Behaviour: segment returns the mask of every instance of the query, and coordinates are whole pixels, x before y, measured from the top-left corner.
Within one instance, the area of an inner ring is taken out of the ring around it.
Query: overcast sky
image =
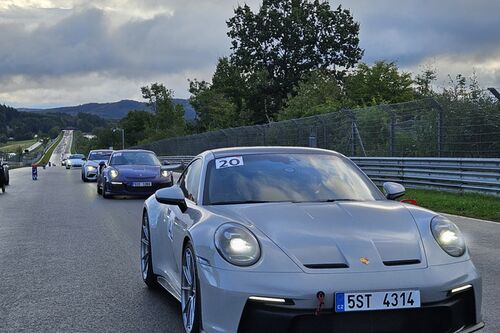
[[[210,79],[218,58],[229,54],[229,42],[225,22],[233,13],[234,7],[244,1],[230,0],[0,0],[0,103],[20,107],[44,107],[74,105],[92,102],[109,102],[124,99],[141,99],[139,86],[154,82],[161,82],[175,91],[175,97],[188,98],[188,78]],[[463,73],[469,75],[475,69],[483,87],[500,87],[500,0],[346,0],[330,2],[335,6],[341,4],[352,11],[355,18],[361,25],[361,45],[365,50],[363,61],[369,63],[381,59],[397,61],[401,68],[419,73],[426,65],[437,68],[440,74],[439,85],[444,85],[447,74]],[[248,4],[258,9],[259,0],[248,0]]]

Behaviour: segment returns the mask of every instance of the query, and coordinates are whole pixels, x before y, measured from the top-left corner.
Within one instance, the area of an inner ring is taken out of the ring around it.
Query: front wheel
[[[108,199],[112,198],[112,195],[108,193],[107,187],[108,187],[106,182],[104,182],[102,186],[102,194],[103,198]]]
[[[201,306],[200,301],[201,297],[200,292],[196,266],[196,260],[193,248],[189,242],[184,249],[182,264],[181,281],[181,305],[183,325],[187,333],[199,333],[200,331]]]
[[[4,192],[5,194],[5,184],[3,184],[1,188],[3,194]]]

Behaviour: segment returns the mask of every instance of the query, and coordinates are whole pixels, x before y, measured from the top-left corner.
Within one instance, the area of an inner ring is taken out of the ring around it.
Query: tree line
[[[154,83],[141,89],[144,98],[155,112],[131,111],[118,125],[125,130],[127,147],[166,138],[233,127],[261,124],[325,113],[338,111],[344,108],[360,108],[378,105],[404,102],[431,96],[445,104],[454,103],[465,103],[465,107],[454,106],[455,110],[475,110],[480,106],[485,120],[498,112],[498,104],[482,90],[475,76],[467,78],[460,74],[450,78],[447,87],[440,90],[436,90],[437,70],[429,67],[416,75],[400,70],[396,62],[381,60],[370,65],[360,61],[364,52],[359,45],[359,23],[355,21],[350,11],[339,5],[334,9],[327,1],[287,0],[264,0],[255,13],[248,5],[239,5],[226,23],[231,44],[231,55],[219,58],[215,71],[210,81],[194,79],[189,80],[190,102],[196,112],[197,118],[192,122],[185,122],[182,106],[174,106],[172,99],[173,92],[160,83]],[[95,144],[113,143],[116,147],[119,136],[108,129],[106,133],[101,133]],[[448,123],[460,124],[463,113],[476,113],[476,111],[456,111],[447,116]]]

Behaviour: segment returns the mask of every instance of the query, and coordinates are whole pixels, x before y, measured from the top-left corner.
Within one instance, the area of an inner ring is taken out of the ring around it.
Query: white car
[[[73,155],[69,155],[66,161],[66,163],[65,165],[66,169],[70,169],[76,167],[82,167],[84,164],[86,160],[85,156],[82,154],[71,154]]]
[[[186,332],[228,333],[285,332],[473,332],[483,327],[481,309],[482,288],[481,277],[472,262],[463,237],[456,225],[438,213],[397,201],[405,192],[404,187],[395,183],[384,183],[385,196],[354,163],[341,154],[321,149],[285,147],[248,147],[211,150],[200,154],[187,166],[176,185],[158,191],[145,202],[142,215],[141,254],[142,279],[150,287],[160,285],[180,301],[182,321]]]
[[[100,163],[102,162],[107,163],[110,157],[113,152],[112,150],[91,150],[84,165],[83,164],[81,177],[83,182],[96,181],[99,173]]]

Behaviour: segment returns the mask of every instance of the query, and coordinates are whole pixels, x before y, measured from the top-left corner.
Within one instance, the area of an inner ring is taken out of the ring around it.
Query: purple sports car
[[[123,150],[113,152],[109,159],[108,163],[101,162],[99,175],[97,181],[97,190],[98,194],[102,194],[104,198],[109,198],[115,195],[121,195],[148,196],[156,192],[158,189],[172,186],[173,182],[173,176],[172,172],[162,165],[157,157],[153,152],[145,150]]]

